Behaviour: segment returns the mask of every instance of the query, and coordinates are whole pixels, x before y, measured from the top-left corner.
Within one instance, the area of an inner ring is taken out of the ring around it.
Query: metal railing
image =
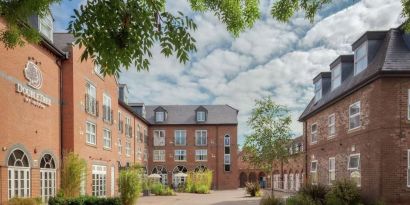
[[[88,94],[85,94],[85,111],[90,114],[94,116],[98,116],[98,102],[95,98]]]

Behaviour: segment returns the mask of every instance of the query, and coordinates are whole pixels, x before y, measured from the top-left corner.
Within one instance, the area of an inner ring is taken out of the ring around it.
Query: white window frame
[[[341,84],[341,80],[342,72],[341,65],[340,63],[334,67],[331,72],[331,90],[333,90],[340,86]],[[338,83],[335,83],[336,82]]]
[[[43,202],[47,202],[49,198],[55,196],[56,194],[56,170],[47,168],[48,169],[42,168],[40,170],[40,179],[41,193],[41,197]]]
[[[107,121],[111,122],[112,120],[111,112],[112,108],[112,103],[111,98],[108,94],[104,93],[103,94],[103,104],[105,111],[103,111],[104,116],[103,117],[104,120]]]
[[[94,66],[94,72],[99,78],[104,79],[104,76],[102,72],[100,71],[102,70],[100,65],[96,64]]]
[[[198,146],[207,146],[208,142],[207,137],[207,130],[196,130],[195,133],[195,145]],[[198,139],[199,137],[201,138],[200,143],[198,143]],[[205,140],[202,139],[205,138]]]
[[[197,116],[197,121],[200,122],[204,122],[206,118],[206,114],[205,111],[197,111],[197,115],[196,118]]]
[[[336,158],[334,157],[330,157],[328,163],[328,184],[331,185],[334,183],[332,182],[336,180]],[[333,179],[332,180],[332,175],[335,178]],[[333,168],[332,166],[333,164]]]
[[[349,130],[352,130],[357,129],[361,127],[361,101],[358,101],[354,103],[349,106]],[[355,127],[351,127],[351,119],[355,117],[358,116],[359,118],[359,125]],[[357,103],[358,105],[359,110],[358,113],[356,113],[352,115],[351,112],[351,108],[356,105]]]
[[[230,154],[224,154],[224,165],[230,165],[231,163],[231,159]]]
[[[11,199],[15,197],[30,197],[31,195],[31,172],[30,167],[16,167],[12,166],[14,167],[8,167],[8,172],[9,176],[12,176],[7,180],[9,181],[9,185],[8,189],[9,193],[8,192],[9,199]],[[15,187],[15,180],[19,181],[18,182],[18,187]],[[24,180],[23,187],[21,187],[21,181]],[[17,193],[19,194],[15,195],[15,191],[19,192]],[[23,176],[20,174],[23,173]],[[17,172],[17,176],[15,175]]]
[[[315,174],[316,180],[318,181],[314,182],[312,180],[312,184],[317,184],[319,179],[318,178],[317,174],[318,172],[318,164],[319,166],[318,160],[312,160],[311,162],[310,171],[311,175],[314,174]],[[314,162],[316,164],[315,169],[314,171],[312,168],[312,166]]]
[[[118,148],[118,154],[121,155],[122,153],[122,140],[120,136],[119,135],[117,144]]]
[[[154,133],[154,138],[153,136],[154,140],[153,138],[154,144],[154,146],[165,146],[166,142],[166,134],[165,130],[155,130],[153,131]],[[161,141],[159,141],[162,137],[161,138],[161,133],[163,133],[163,140]],[[157,133],[159,134],[156,134]]]
[[[131,148],[131,140],[128,138],[126,138],[125,147],[125,153],[126,157],[130,157],[132,153]]]
[[[328,138],[332,138],[335,137],[336,133],[336,122],[335,113],[334,113],[328,116]],[[333,118],[333,121],[330,120]],[[332,132],[333,129],[333,134]]]
[[[141,161],[142,159],[142,151],[141,147],[138,147],[137,152],[137,159]]]
[[[357,154],[350,154],[349,156],[347,168],[349,170],[360,170],[360,153],[355,153]],[[350,167],[350,161],[352,157],[358,157],[358,166],[353,168]]]
[[[311,126],[311,136],[310,134],[311,138],[311,144],[316,144],[318,141],[318,125],[317,123],[313,123]],[[314,132],[313,129],[314,125],[316,128],[316,129]],[[315,141],[314,139],[313,135],[314,137],[315,135]]]
[[[187,133],[186,135],[186,130],[175,130],[174,141],[175,146],[186,146],[187,142],[186,139]],[[182,140],[178,138],[183,138],[183,141],[185,143],[179,143],[177,142],[181,142]],[[180,135],[181,134],[183,135]]]
[[[96,124],[89,121],[86,121],[86,143],[90,145],[96,145],[97,143],[97,139],[96,135],[97,133],[97,129]],[[94,133],[92,133],[88,128],[90,127],[87,125],[90,125],[94,127]]]
[[[315,102],[318,102],[322,97],[322,79],[319,79],[318,81],[314,83],[314,88],[315,98]]]
[[[153,161],[156,162],[165,162],[166,160],[165,154],[166,154],[165,150],[153,150]]]
[[[38,26],[40,33],[41,33],[45,36],[52,42],[53,42],[53,35],[54,31],[53,24],[53,19],[50,13],[48,11],[47,14],[45,16],[41,17],[38,18]],[[46,27],[48,28],[45,28]]]
[[[368,66],[368,45],[367,41],[365,42],[357,48],[355,49],[354,54],[354,75],[356,75],[360,73],[365,70]],[[365,59],[366,65],[362,70],[358,71],[357,65],[357,61],[358,62]],[[359,58],[357,56],[357,50],[358,52],[360,48],[361,49],[364,48],[365,50],[365,55]]]
[[[112,134],[110,130],[106,128],[104,128],[103,133],[103,148],[108,149],[112,149]]]
[[[100,197],[104,197],[106,196],[107,180],[107,166],[99,165],[92,165],[92,195],[95,196]]]
[[[175,150],[174,153],[174,161],[187,161],[187,151],[185,150]]]
[[[155,112],[155,121],[158,122],[164,122],[165,120],[165,112],[163,111],[159,111]]]
[[[208,157],[207,153],[207,149],[198,149],[200,150],[195,150],[195,161],[207,161]]]

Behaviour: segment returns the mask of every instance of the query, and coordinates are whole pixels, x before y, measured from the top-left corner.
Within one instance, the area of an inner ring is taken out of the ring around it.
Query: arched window
[[[9,199],[16,197],[30,197],[30,167],[29,163],[28,158],[25,152],[19,149],[14,149],[11,153],[8,159],[8,195]]]
[[[179,184],[184,184],[186,182],[187,172],[187,168],[185,166],[179,165],[174,168],[173,171],[172,179],[174,187],[178,187]]]
[[[230,150],[231,139],[229,135],[225,135],[224,140],[224,170],[227,171],[231,171],[231,148]]]
[[[50,154],[44,154],[40,162],[40,176],[41,194],[42,200],[43,202],[47,202],[50,197],[55,196],[56,190],[56,169],[55,162],[53,158]]]
[[[195,168],[195,172],[203,172],[207,170],[207,167],[203,165],[200,165]]]
[[[162,184],[167,185],[168,183],[168,177],[166,167],[162,166],[158,166],[154,167],[154,168],[152,172],[152,174],[159,174],[161,176],[160,181]]]

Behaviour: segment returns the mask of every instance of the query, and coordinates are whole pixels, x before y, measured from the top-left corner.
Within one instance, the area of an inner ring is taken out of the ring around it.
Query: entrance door
[[[295,179],[295,190],[298,191],[299,191],[300,185],[300,177],[299,173],[297,173]]]
[[[113,165],[111,168],[111,194],[112,198],[114,196],[115,188],[115,168]]]

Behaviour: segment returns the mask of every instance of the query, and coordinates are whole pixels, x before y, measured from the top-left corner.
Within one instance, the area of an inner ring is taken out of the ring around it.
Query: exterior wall
[[[249,182],[258,182],[260,186],[260,187],[265,188],[271,187],[271,185],[270,174],[258,168],[251,165],[247,162],[243,160],[243,153],[242,151],[238,153],[237,164],[238,162],[238,176],[239,186],[240,188],[245,187],[246,183]]]
[[[193,171],[198,166],[202,165],[213,171],[213,185],[214,189],[235,189],[239,186],[238,177],[237,156],[237,125],[152,125],[149,129],[149,160],[148,173],[152,173],[154,167],[158,165],[165,166],[168,173],[168,184],[172,184],[172,172],[175,167],[179,165],[182,165],[186,167],[188,171]],[[228,172],[224,171],[224,136],[228,134],[231,138],[231,171]],[[186,136],[187,146],[178,146],[174,145],[174,134],[175,130],[186,130],[187,135]],[[195,130],[207,130],[207,146],[195,146]],[[153,146],[153,136],[154,130],[165,130],[165,146]],[[207,149],[208,161],[195,162],[195,149]],[[176,149],[183,149],[187,150],[187,160],[183,162],[176,162],[174,159],[174,154]],[[165,162],[153,162],[153,150],[160,150],[165,149]]]
[[[347,169],[349,155],[360,153],[361,191],[365,201],[383,200],[390,204],[404,204],[410,197],[410,188],[406,187],[407,173],[407,151],[410,147],[409,140],[409,122],[407,115],[408,89],[410,89],[410,80],[406,78],[382,78],[375,81],[311,117],[304,123],[308,140],[307,153],[308,180],[311,181],[310,162],[318,159],[318,175],[319,183],[328,184],[328,157],[336,157],[336,180],[344,178],[350,178],[351,171]],[[349,131],[349,106],[360,99],[361,105],[361,127]],[[336,118],[336,135],[332,138],[328,138],[327,123],[328,116],[334,112]],[[311,126],[315,122],[318,126],[318,140],[317,144],[311,144]]]
[[[31,169],[31,178],[30,182],[31,188],[31,197],[40,197],[40,170],[39,172],[40,161],[44,153],[48,153],[52,154],[57,165],[59,164],[60,148],[60,102],[59,79],[60,69],[56,62],[58,58],[44,47],[27,43],[23,47],[17,46],[13,49],[6,49],[2,43],[0,46],[0,107],[0,116],[4,117],[0,125],[0,187],[0,204],[4,204],[8,199],[8,183],[7,164],[10,153],[16,148],[23,150],[28,157]],[[30,98],[24,96],[23,94],[16,92],[16,83],[26,86],[28,82],[24,76],[23,71],[27,63],[29,58],[34,58],[34,62],[39,62],[38,66],[41,71],[43,79],[42,86],[39,90],[33,89],[36,93],[40,93],[51,99],[51,105],[41,108],[28,101]],[[0,29],[5,29],[5,24],[4,20],[0,18]]]

